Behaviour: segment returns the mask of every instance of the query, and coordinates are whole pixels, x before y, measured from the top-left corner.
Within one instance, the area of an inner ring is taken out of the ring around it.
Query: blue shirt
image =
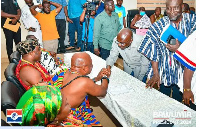
[[[62,9],[61,10],[57,15],[55,19],[65,19],[64,7],[68,5],[67,4],[66,0],[49,0],[51,1],[59,4],[62,5]],[[51,11],[57,8],[53,5],[49,6],[51,7]]]
[[[138,49],[139,52],[143,54],[152,61],[157,62],[158,62],[158,72],[159,70],[161,85],[163,82],[165,86],[169,86],[172,84],[177,84],[181,74],[182,74],[183,70],[180,62],[176,61],[176,60],[173,56],[174,52],[169,51],[165,46],[165,42],[164,44],[160,39],[160,36],[164,27],[170,23],[168,16],[166,16],[156,22],[150,27],[140,45]],[[186,14],[182,14],[183,18],[182,19],[179,23],[178,28],[176,27],[174,23],[171,23],[173,27],[180,31],[183,35],[187,37],[191,34],[196,30],[196,15]],[[153,69],[151,63],[148,70],[148,78],[151,78],[153,75]]]
[[[103,0],[97,10],[96,15],[96,16],[101,13],[104,9],[104,3]]]
[[[115,7],[115,12],[118,14],[120,23],[123,27],[123,18],[126,17],[126,11],[124,6],[118,7],[116,4]]]
[[[80,17],[81,13],[82,15],[83,7],[82,8],[83,4],[87,3],[86,2],[86,0],[69,0],[68,5],[68,14],[69,18],[75,18]]]
[[[93,36],[94,22],[94,18],[90,18],[89,28],[88,41],[89,42],[93,42]],[[85,33],[85,20],[83,23],[82,39],[82,41],[84,41]],[[86,35],[87,37],[87,33],[86,31]],[[86,42],[86,39],[85,40]]]

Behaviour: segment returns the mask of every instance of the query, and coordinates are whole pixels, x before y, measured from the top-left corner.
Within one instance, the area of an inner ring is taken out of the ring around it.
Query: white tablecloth
[[[193,110],[173,99],[165,95],[154,89],[146,89],[144,83],[131,76],[118,68],[114,66],[111,71],[110,81],[107,94],[104,98],[99,98],[100,100],[106,107],[124,127],[130,127],[135,126],[139,127],[144,126],[146,127],[155,126],[159,123],[165,119],[169,121],[174,123],[175,126],[182,127],[186,126],[187,127],[192,127],[196,126],[196,112]],[[91,56],[93,63],[93,69],[90,75],[91,78],[96,77],[99,72],[101,68],[106,67],[106,63],[104,60],[89,52],[86,52]],[[64,62],[70,65],[72,53],[66,53],[64,56]],[[101,82],[96,82],[99,84]]]

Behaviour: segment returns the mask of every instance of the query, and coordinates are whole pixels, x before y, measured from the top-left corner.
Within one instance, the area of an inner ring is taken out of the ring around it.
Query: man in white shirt
[[[22,8],[22,12],[21,19],[25,27],[28,31],[28,35],[33,35],[37,38],[40,45],[42,48],[42,33],[40,27],[40,25],[38,21],[31,13],[29,8],[34,5],[33,0],[25,0],[26,5]],[[42,2],[41,0],[37,0],[36,3],[36,5],[43,3]],[[37,10],[38,11],[40,11],[39,7]]]
[[[117,59],[119,54],[122,56],[124,64],[124,71],[130,74],[140,80],[144,82],[146,82],[146,80],[143,80],[148,69],[149,63],[150,63],[148,59],[143,55],[138,52],[137,49],[139,45],[141,40],[140,40],[141,38],[135,36],[137,35],[133,34],[131,30],[127,28],[123,28],[119,33],[114,39],[112,44],[112,48],[111,49],[110,54],[106,61],[107,67],[107,68],[110,72],[111,66],[115,63]]]

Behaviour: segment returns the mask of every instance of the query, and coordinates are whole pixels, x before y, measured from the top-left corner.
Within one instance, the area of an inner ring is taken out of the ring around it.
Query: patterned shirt
[[[158,67],[160,78],[161,83],[164,83],[165,86],[169,86],[172,84],[177,84],[181,74],[182,74],[183,70],[181,65],[173,56],[174,53],[170,51],[166,48],[164,43],[160,40],[160,36],[164,27],[169,24],[170,24],[178,30],[185,36],[188,37],[195,29],[196,31],[196,15],[186,14],[182,14],[182,19],[179,23],[178,28],[174,23],[170,22],[169,18],[166,16],[161,19],[153,24],[149,29],[147,32],[138,49],[138,51],[146,56],[146,57],[155,62],[158,62]],[[153,75],[153,71],[152,64],[150,64],[148,72],[148,78],[151,78]]]

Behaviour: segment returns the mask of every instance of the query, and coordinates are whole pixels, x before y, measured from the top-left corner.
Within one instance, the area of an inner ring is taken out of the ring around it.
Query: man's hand
[[[98,56],[100,55],[99,49],[97,48],[98,49],[94,49],[94,53]]]
[[[19,20],[20,19],[20,15],[16,15],[15,14],[14,19]]]
[[[13,18],[15,19],[10,20],[12,21],[12,25],[16,25],[17,21],[17,19]]]
[[[176,44],[174,45],[172,45],[168,43],[165,45],[167,49],[168,48],[170,51],[174,52],[178,49],[180,45],[178,40],[176,38]]]
[[[109,73],[110,75],[111,73],[111,66],[110,65],[106,65],[108,66],[106,67]]]
[[[67,18],[67,22],[69,22],[73,24],[73,22],[68,16]]]
[[[42,4],[39,4],[38,7],[39,9],[43,9],[43,8]]]
[[[32,27],[31,27],[27,30],[34,32],[36,32],[36,29]]]
[[[101,70],[95,79],[95,81],[97,81],[101,80],[102,77],[106,75],[109,79],[110,75],[110,71],[109,73],[108,71],[106,68],[102,68]]]
[[[154,74],[152,78],[150,79],[146,85],[146,88],[150,87],[151,89],[156,83],[159,89],[160,85],[160,79],[159,74]]]
[[[190,102],[189,102],[191,98],[192,103],[194,103],[194,96],[192,92],[193,91],[184,91],[183,94],[183,100],[184,104],[189,105],[190,107]]]

